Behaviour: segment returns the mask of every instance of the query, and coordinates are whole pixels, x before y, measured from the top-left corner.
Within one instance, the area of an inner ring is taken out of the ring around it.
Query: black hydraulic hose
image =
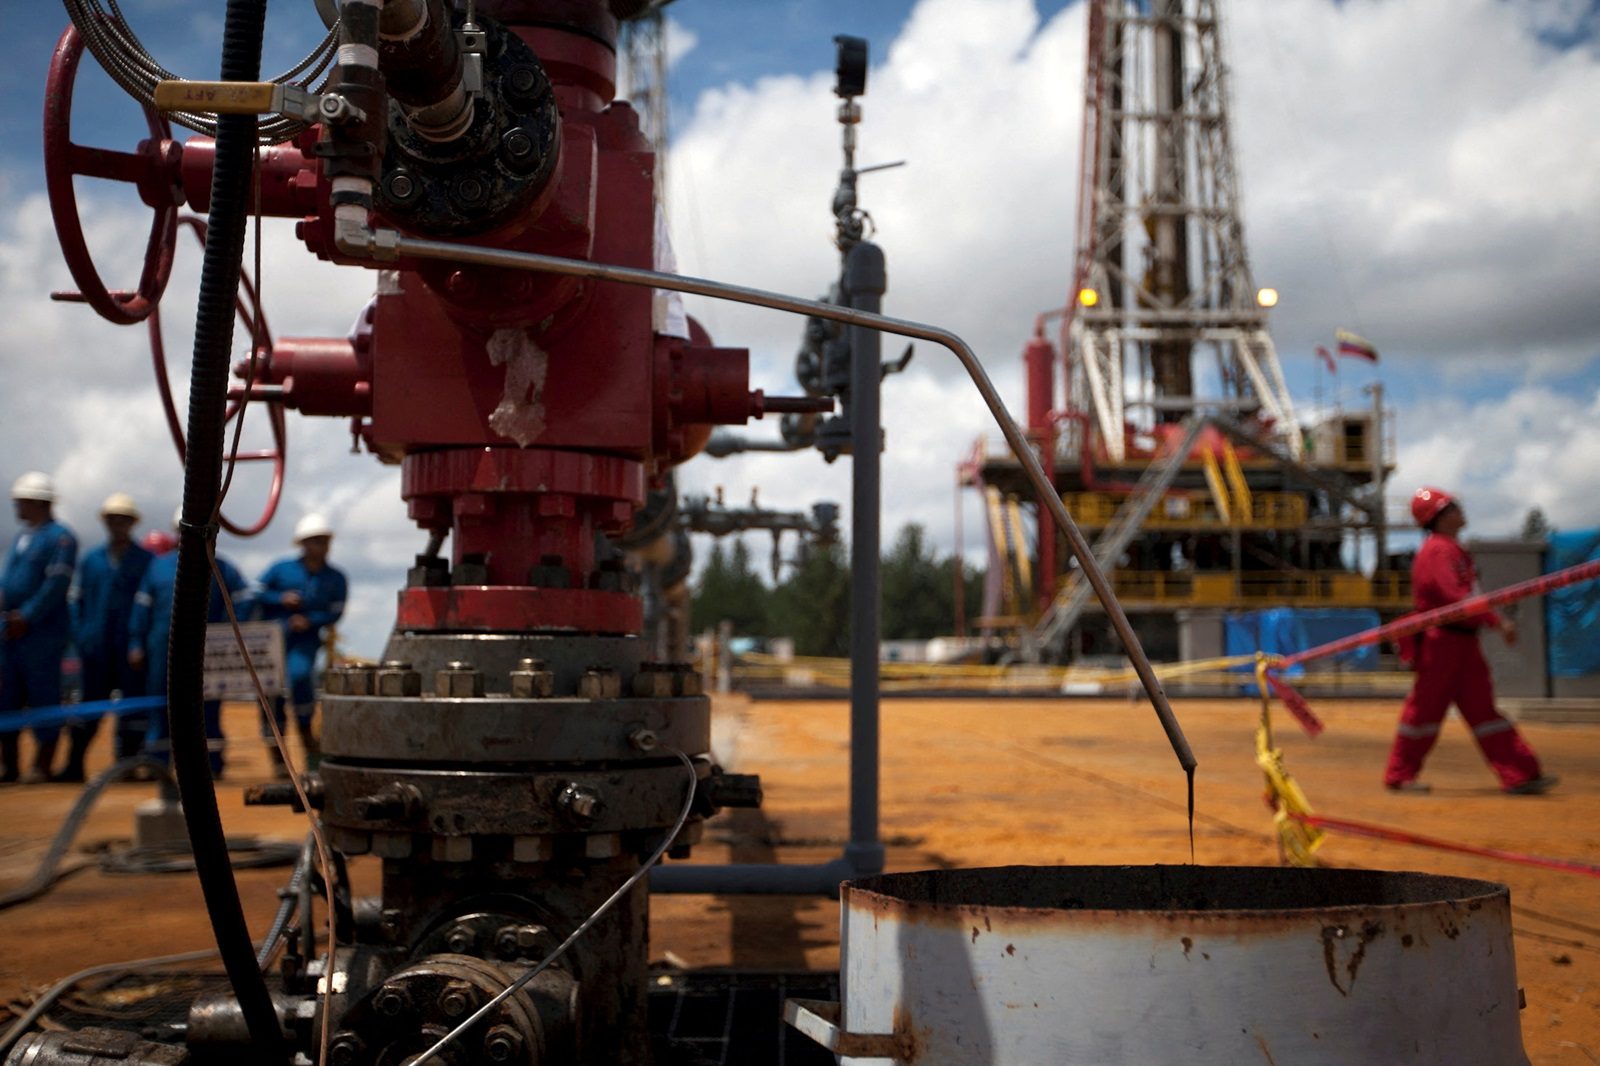
[[[168,703],[172,758],[200,884],[222,962],[250,1033],[254,1061],[285,1064],[287,1055],[278,1018],[257,961],[231,865],[211,775],[203,715],[202,667],[206,627],[213,580],[211,562],[223,466],[224,424],[236,301],[249,210],[258,119],[252,115],[225,115],[218,118],[208,226],[199,290],[192,364],[180,540],[168,656]],[[220,71],[220,80],[252,82],[259,79],[266,0],[227,0]]]

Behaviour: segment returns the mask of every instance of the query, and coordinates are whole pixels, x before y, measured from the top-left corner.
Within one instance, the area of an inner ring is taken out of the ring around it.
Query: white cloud
[[[1469,404],[1443,397],[1419,406],[1410,413],[1408,435],[1400,444],[1391,510],[1401,510],[1418,484],[1438,485],[1459,494],[1473,523],[1473,534],[1491,536],[1516,534],[1527,511],[1538,506],[1558,529],[1591,528],[1600,523],[1600,463],[1600,382],[1576,391],[1557,391],[1539,384],[1523,386],[1500,398]]]

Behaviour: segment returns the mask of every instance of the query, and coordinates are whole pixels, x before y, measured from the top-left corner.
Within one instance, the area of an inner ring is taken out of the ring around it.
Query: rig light
[[[1087,308],[1091,308],[1097,305],[1099,301],[1099,294],[1094,288],[1088,287],[1083,287],[1078,294],[1078,300],[1080,305]]]
[[[1259,289],[1256,297],[1258,305],[1263,308],[1272,308],[1278,303],[1279,297],[1279,293],[1275,288],[1267,287]]]

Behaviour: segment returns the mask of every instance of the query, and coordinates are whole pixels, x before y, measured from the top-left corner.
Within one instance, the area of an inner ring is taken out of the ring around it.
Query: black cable
[[[0,910],[37,898],[58,881],[84,867],[80,866],[62,872],[59,867],[92,807],[110,784],[124,779],[140,768],[152,768],[170,781],[170,772],[160,763],[142,756],[136,756],[117,762],[94,778],[81,791],[67,817],[63,822],[35,873],[28,881],[0,896]]]
[[[210,552],[215,538],[224,446],[224,419],[237,296],[251,188],[258,119],[253,115],[219,116],[207,233],[199,290],[191,374],[183,502],[168,658],[168,708],[173,761],[199,880],[220,955],[250,1034],[254,1060],[277,1064],[288,1061],[281,1026],[257,962],[229,857],[211,774],[203,714],[202,664],[212,582]],[[251,82],[259,79],[266,0],[228,0],[225,14],[220,80]]]

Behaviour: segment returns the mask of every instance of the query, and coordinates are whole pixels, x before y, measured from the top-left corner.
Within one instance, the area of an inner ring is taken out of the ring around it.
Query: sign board
[[[207,626],[203,668],[204,676],[203,689],[205,699],[257,701],[257,690],[232,625],[228,623],[214,623]],[[250,662],[267,697],[281,696],[285,689],[285,661],[282,625],[275,621],[240,622],[239,628]]]

